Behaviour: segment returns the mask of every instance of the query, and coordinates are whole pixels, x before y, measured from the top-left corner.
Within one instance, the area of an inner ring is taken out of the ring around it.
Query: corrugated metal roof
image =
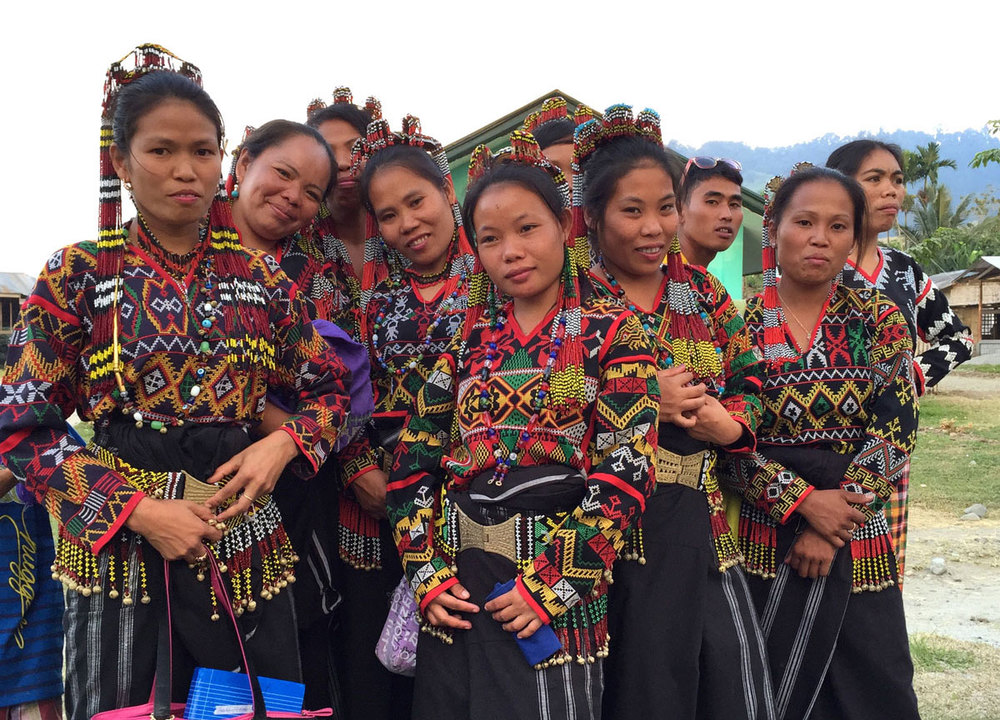
[[[965,270],[957,270],[948,272],[938,273],[930,276],[931,279],[937,287],[938,289],[943,290],[954,284],[955,280],[965,272]]]
[[[24,273],[8,272],[0,272],[0,293],[7,294],[16,294],[27,297],[31,292],[35,283],[35,278]]]

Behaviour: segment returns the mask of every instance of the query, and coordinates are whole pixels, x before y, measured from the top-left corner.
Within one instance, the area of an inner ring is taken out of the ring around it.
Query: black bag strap
[[[157,647],[157,665],[154,689],[152,720],[174,720],[170,710],[172,683],[172,621],[170,587],[170,562],[164,559],[165,617],[159,624]],[[267,712],[260,685],[245,649],[243,638],[216,560],[210,549],[206,545],[205,550],[208,563],[208,573],[220,607],[231,622],[241,654],[252,696],[253,712],[253,720],[266,720]]]

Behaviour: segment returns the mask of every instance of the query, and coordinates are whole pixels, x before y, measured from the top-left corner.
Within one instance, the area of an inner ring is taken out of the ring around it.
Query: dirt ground
[[[955,514],[911,507],[907,548],[906,572],[903,595],[909,633],[931,633],[968,641],[985,642],[1000,647],[1000,507],[980,521],[960,521]],[[928,570],[933,557],[942,557],[945,561],[945,574],[934,575]]]

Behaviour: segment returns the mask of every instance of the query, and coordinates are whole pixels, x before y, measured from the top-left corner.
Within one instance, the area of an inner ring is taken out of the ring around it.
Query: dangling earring
[[[123,181],[123,185],[125,189],[128,193],[130,197],[134,199],[132,184],[129,180]]]
[[[239,190],[238,183],[234,183],[232,188],[229,193],[229,199],[234,200],[238,199],[239,195]]]

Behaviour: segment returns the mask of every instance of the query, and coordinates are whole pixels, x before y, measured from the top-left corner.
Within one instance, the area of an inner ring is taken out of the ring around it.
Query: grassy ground
[[[909,639],[915,668],[914,687],[917,692],[922,720],[982,720],[996,718],[1000,700],[1000,688],[995,679],[1000,676],[1000,649],[983,643],[964,642],[936,635],[914,635]]]
[[[1000,440],[1000,396],[968,397],[940,394],[921,398],[920,429],[912,462],[910,489],[910,503],[956,513],[976,501],[991,507],[1000,507],[1000,453],[996,449]]]
[[[980,365],[959,366],[955,371],[965,374],[971,374],[978,373],[994,375],[1000,374],[1000,364],[984,364]]]

